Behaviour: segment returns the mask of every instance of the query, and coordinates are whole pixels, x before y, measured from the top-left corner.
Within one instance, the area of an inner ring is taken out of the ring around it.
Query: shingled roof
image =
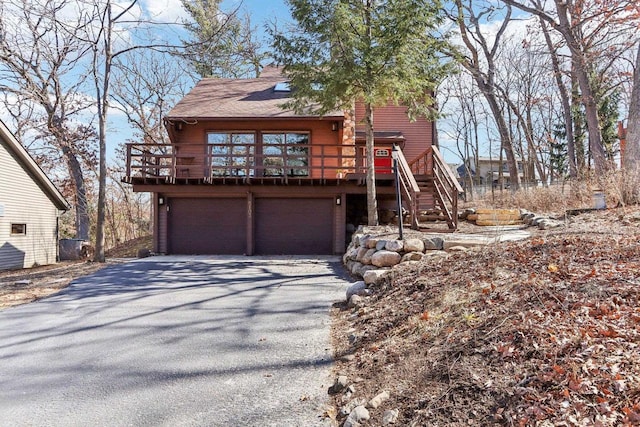
[[[30,175],[34,181],[50,199],[58,210],[66,211],[71,208],[64,197],[27,151],[20,143],[2,120],[0,120],[0,144],[5,146],[8,151],[14,156],[16,160]],[[16,187],[19,188],[21,184],[15,183]]]
[[[276,84],[287,81],[278,67],[266,67],[259,78],[247,79],[234,79],[206,78],[201,80],[169,113],[166,118],[170,120],[205,119],[218,119],[227,118],[231,119],[254,118],[286,118],[319,117],[315,114],[305,115],[299,115],[290,110],[285,110],[281,106],[292,95],[287,91],[275,91]],[[324,117],[343,117],[343,113],[335,112]]]

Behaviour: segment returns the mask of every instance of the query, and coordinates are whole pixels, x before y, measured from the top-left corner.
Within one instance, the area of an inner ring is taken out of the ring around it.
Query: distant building
[[[482,185],[487,186],[492,185],[498,187],[502,186],[507,188],[512,183],[506,158],[501,161],[497,158],[483,157],[479,157],[476,163],[475,159],[471,159],[468,163],[468,168],[463,164],[458,166],[456,170],[460,178],[460,182],[464,185],[468,185],[468,172],[470,172],[474,185]],[[521,183],[537,183],[537,178],[535,174],[535,170],[532,162],[526,162],[517,158],[518,173]]]

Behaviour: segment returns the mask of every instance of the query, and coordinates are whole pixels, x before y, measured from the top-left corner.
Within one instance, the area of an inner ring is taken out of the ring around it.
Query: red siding
[[[375,108],[374,113],[374,131],[378,132],[391,131],[401,131],[406,140],[403,151],[406,159],[410,162],[429,148],[433,143],[433,128],[431,122],[423,118],[419,118],[414,122],[410,122],[406,113],[406,107],[390,105],[388,106]],[[364,115],[364,103],[358,102],[355,109],[356,119],[356,129],[364,131],[364,125],[362,122]]]

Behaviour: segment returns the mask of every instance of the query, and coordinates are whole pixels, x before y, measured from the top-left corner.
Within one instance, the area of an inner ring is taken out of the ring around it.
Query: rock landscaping
[[[401,240],[398,237],[397,228],[392,226],[368,227],[361,226],[356,230],[342,260],[349,271],[355,276],[364,279],[366,274],[373,271],[365,281],[368,286],[384,278],[386,271],[399,264],[422,261],[425,256],[447,256],[447,252],[462,251],[502,242],[522,240],[530,237],[531,233],[525,230],[526,227],[535,227],[540,230],[546,230],[563,226],[565,221],[535,214],[526,210],[510,209],[468,209],[460,213],[461,220],[473,222],[487,231],[480,234],[472,233],[421,233],[408,230],[409,236]]]

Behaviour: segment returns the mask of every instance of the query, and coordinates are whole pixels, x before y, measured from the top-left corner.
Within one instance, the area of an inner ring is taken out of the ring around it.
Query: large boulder
[[[440,237],[431,237],[423,239],[423,243],[426,250],[430,251],[435,250],[443,250],[444,248],[444,239]]]
[[[424,253],[420,252],[414,252],[409,252],[402,256],[401,262],[416,261],[420,261],[424,258]]]
[[[420,239],[416,238],[410,238],[405,240],[404,241],[404,251],[407,252],[424,252],[425,248],[424,242]]]
[[[363,264],[359,262],[355,261],[354,263],[350,265],[350,272],[355,275],[358,275],[361,268],[362,268]]]
[[[364,264],[359,268],[358,268],[356,272],[352,274],[354,274],[357,276],[364,277],[367,271],[377,269],[377,267],[372,265],[364,265]]]
[[[385,250],[395,252],[402,252],[404,248],[404,246],[403,241],[399,240],[390,240],[386,242],[385,246]]]
[[[364,281],[353,282],[347,289],[346,292],[346,296],[347,302],[354,295],[363,295],[366,291],[367,287]]]
[[[374,270],[370,270],[366,272],[363,276],[364,283],[368,285],[378,285],[383,280],[390,274],[391,270],[381,269],[376,269]]]
[[[371,237],[373,238],[368,239],[367,242],[367,247],[371,249],[375,249],[377,245],[378,241],[378,239]]]
[[[397,252],[386,250],[382,250],[375,253],[372,257],[371,261],[374,266],[381,267],[391,267],[397,265],[401,260],[401,255]]]
[[[372,256],[376,253],[376,249],[374,248],[372,249],[368,249],[367,251],[362,257],[360,261],[361,263],[366,265],[370,265],[371,263]]]
[[[357,254],[355,259],[357,262],[364,263],[362,260],[365,255],[368,251],[369,249],[365,246],[361,246],[358,250]]]
[[[358,252],[358,248],[349,246],[350,247],[345,254],[344,253],[343,259],[345,263],[348,261],[352,261],[356,259]]]

